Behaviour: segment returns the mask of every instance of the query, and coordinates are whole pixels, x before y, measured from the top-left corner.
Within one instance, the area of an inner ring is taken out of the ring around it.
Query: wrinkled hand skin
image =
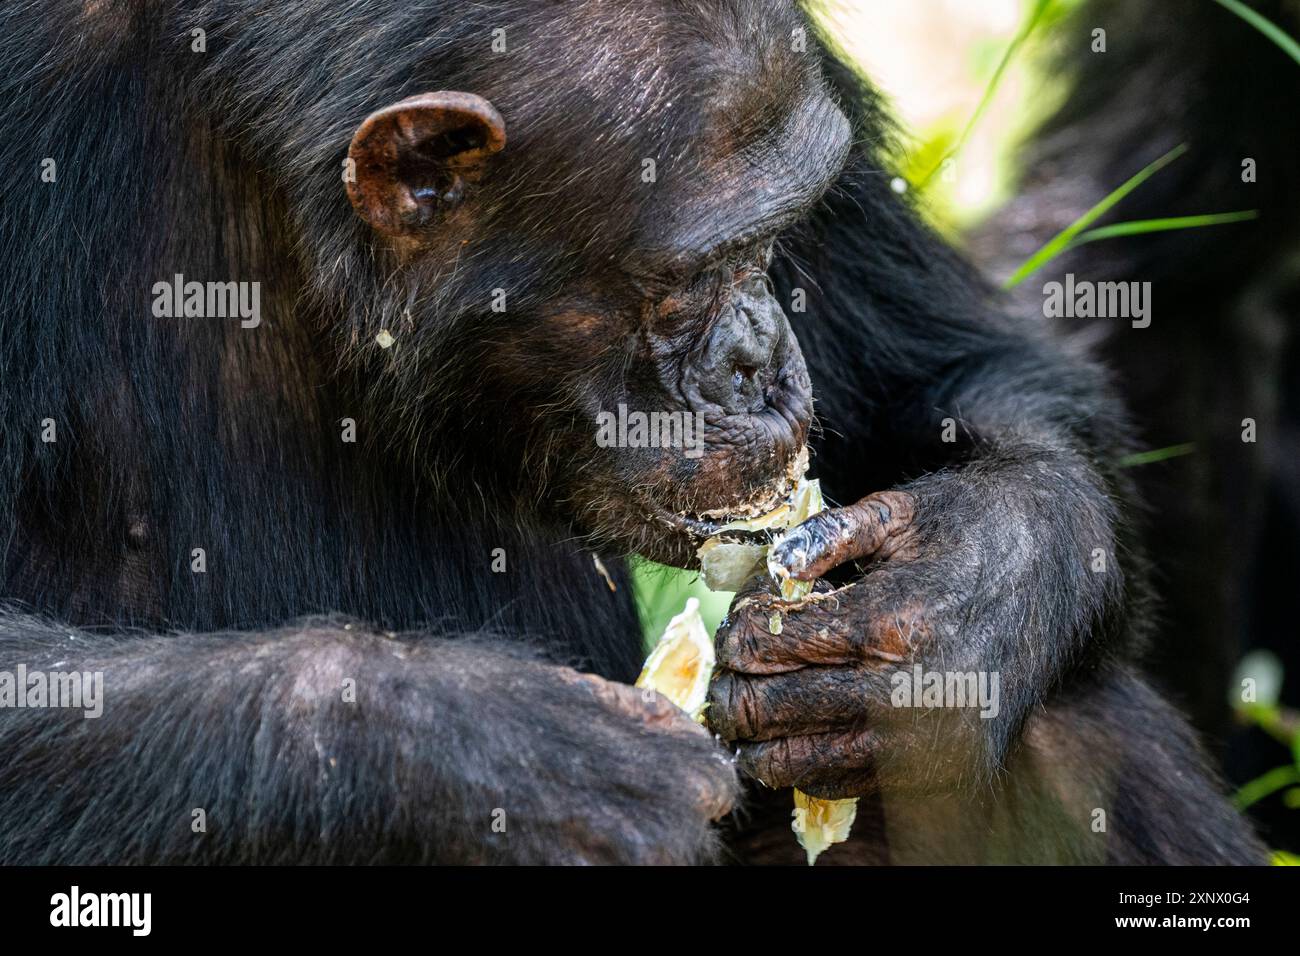
[[[0,864],[411,865],[689,864],[716,860],[720,843],[714,822],[729,811],[738,790],[735,764],[713,736],[661,695],[547,662],[532,652],[491,641],[377,634],[347,619],[305,619],[275,631],[145,637],[127,642],[112,633],[76,632],[32,618],[9,618],[0,669],[64,666],[105,676],[107,706],[95,721],[70,708],[0,708],[0,806],[41,806],[42,814],[0,813]],[[177,793],[203,794],[212,832],[196,835],[176,822]],[[55,751],[78,768],[77,786],[54,786],[28,768],[42,766]],[[351,678],[359,692],[353,703],[339,692]]]
[[[520,822],[543,852],[534,862],[556,863],[668,865],[706,862],[716,857],[717,841],[711,825],[731,812],[738,790],[734,766],[711,734],[661,694],[563,668],[545,668],[573,687],[577,697],[569,697],[563,714],[538,715],[538,725],[556,734],[555,747],[578,746],[583,752],[564,761],[551,754],[533,782],[543,793]],[[519,695],[529,694],[528,674],[518,679]],[[544,796],[553,784],[560,792]],[[568,723],[565,729],[555,724],[556,719]]]
[[[901,489],[873,494],[850,506],[821,512],[789,534],[774,554],[799,580],[813,580],[835,567],[857,562],[862,572],[846,586],[833,590],[824,582],[803,602],[784,602],[761,576],[739,594],[717,635],[718,664],[706,712],[711,728],[736,750],[741,771],[772,788],[793,786],[823,798],[859,797],[873,792],[938,793],[983,786],[993,778],[1028,714],[1102,619],[1121,602],[1120,572],[1089,574],[1088,560],[1094,547],[1114,554],[1107,500],[1089,487],[1090,470],[1064,455],[1022,456],[1018,463],[993,461],[929,476]],[[1001,683],[998,715],[982,720],[978,703],[962,708],[893,706],[894,675],[909,675],[918,663],[925,671],[997,673]]]

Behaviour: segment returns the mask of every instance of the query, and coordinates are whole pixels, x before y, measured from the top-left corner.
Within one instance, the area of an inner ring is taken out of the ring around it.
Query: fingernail
[[[787,573],[793,575],[804,571],[809,564],[808,553],[811,543],[808,533],[802,530],[797,530],[787,534],[773,550],[772,557]]]

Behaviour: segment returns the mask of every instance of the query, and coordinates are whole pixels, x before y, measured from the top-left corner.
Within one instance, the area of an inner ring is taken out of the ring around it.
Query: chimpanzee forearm
[[[571,671],[462,642],[397,640],[336,622],[309,622],[270,633],[121,638],[91,635],[22,618],[1,623],[0,671],[102,673],[102,714],[86,717],[87,706],[0,708],[0,863],[686,861],[707,855],[712,839],[708,822],[730,798],[731,772],[706,735],[678,722],[669,703]]]
[[[939,574],[950,575],[951,592],[981,611],[966,618],[967,625],[925,649],[921,663],[958,671],[977,670],[999,675],[1002,696],[1000,717],[982,723],[991,760],[999,761],[1032,708],[1039,707],[1075,664],[1122,650],[1129,637],[1129,612],[1145,598],[1145,572],[1134,542],[1120,530],[1131,526],[1129,490],[1116,465],[1128,442],[1123,413],[1110,397],[1099,370],[1080,360],[1068,359],[1028,330],[1018,341],[1007,336],[1001,348],[970,359],[925,399],[934,419],[928,432],[940,438],[930,449],[937,470],[903,484],[912,495],[916,521],[911,533],[926,546]],[[979,580],[967,580],[964,573],[974,561],[981,567]]]
[[[1116,464],[1128,445],[1125,419],[1100,370],[1065,350],[1031,322],[1000,313],[995,294],[913,219],[901,202],[861,197],[863,190],[882,190],[881,179],[862,170],[818,212],[817,243],[791,237],[788,262],[774,270],[784,295],[806,290],[807,317],[796,324],[819,395],[824,434],[813,465],[835,507],[785,539],[781,561],[804,580],[828,574],[840,590],[784,615],[778,641],[766,633],[771,611],[763,600],[734,616],[720,646],[724,677],[717,683],[709,720],[726,738],[753,741],[741,747],[741,766],[771,785],[790,783],[823,796],[855,795],[875,789],[911,793],[983,788],[996,778],[1033,708],[1046,703],[1077,666],[1116,650],[1129,636],[1128,611],[1144,597],[1144,576],[1132,542],[1123,536],[1127,490]],[[969,675],[999,689],[995,708],[927,704],[900,691],[899,679],[918,673],[927,679]],[[884,234],[908,236],[908,243],[885,244]],[[869,201],[877,215],[863,218],[861,207]],[[832,749],[840,756],[834,767],[823,756]],[[811,663],[837,669],[791,670]]]
[[[871,810],[888,827],[887,858],[892,863],[910,865],[1064,864],[1177,865],[1263,864],[1269,858],[1244,817],[1222,798],[1222,786],[1185,721],[1129,667],[1111,662],[1057,693],[1049,706],[1035,709],[1026,722],[1020,743],[1009,753],[998,785],[961,794],[908,795],[891,798],[886,792]]]
[[[1127,597],[1124,573],[1115,560],[1115,505],[1087,461],[1067,447],[1009,441],[989,443],[976,456],[820,516],[786,538],[776,554],[803,547],[805,539],[848,527],[866,541],[867,573],[795,609],[782,607],[769,595],[735,610],[718,651],[724,673],[715,685],[710,724],[728,740],[760,740],[751,752],[742,748],[741,765],[770,785],[792,784],[823,796],[855,795],[874,789],[910,794],[983,789],[996,779],[1029,714],[1046,703],[1068,673],[1123,629]],[[815,734],[827,733],[851,756],[839,780],[821,769],[825,746]],[[901,526],[898,534],[868,535],[872,523]],[[951,681],[980,691],[951,701]],[[922,693],[922,682],[934,681],[941,695],[933,700]],[[783,619],[779,634],[769,624],[774,613]],[[789,727],[789,738],[767,740]]]
[[[1101,665],[1057,693],[1049,706],[1036,711],[1027,722],[1022,743],[1008,762],[1008,778],[1016,781],[997,798],[999,806],[967,815],[985,825],[967,828],[968,846],[977,847],[994,839],[1001,844],[998,856],[988,851],[980,862],[1070,862],[1139,865],[1167,864],[1188,865],[1265,864],[1269,856],[1245,817],[1223,798],[1223,785],[1185,719],[1153,690],[1132,666],[1112,661]],[[1043,832],[1052,827],[1055,859],[1023,838],[1026,830]]]
[[[828,421],[845,438],[827,445],[817,464],[832,495],[847,506],[825,520],[841,538],[810,570],[818,576],[856,554],[879,563],[858,590],[870,585],[867,618],[898,617],[903,636],[887,649],[897,657],[878,675],[880,696],[887,701],[895,666],[919,664],[924,671],[987,673],[1000,680],[1000,714],[994,719],[961,722],[981,743],[955,749],[966,765],[974,755],[978,768],[968,779],[983,779],[999,763],[1030,709],[1042,702],[1071,666],[1123,640],[1129,606],[1144,598],[1145,579],[1132,542],[1120,534],[1127,491],[1116,465],[1128,439],[1122,413],[1109,399],[1099,370],[1067,357],[1027,328],[1018,336],[1005,318],[989,317],[986,329],[968,328],[970,341],[983,337],[984,347],[932,369],[929,376],[881,390],[886,397],[866,421]],[[900,451],[900,461],[860,464],[853,449],[870,449],[885,429],[895,429],[885,445]],[[898,354],[921,352],[925,344],[901,325],[883,337]],[[900,728],[899,740],[913,736],[909,713],[888,710],[881,719]]]

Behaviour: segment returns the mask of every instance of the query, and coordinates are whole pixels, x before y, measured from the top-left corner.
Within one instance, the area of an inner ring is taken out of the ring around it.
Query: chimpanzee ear
[[[479,179],[487,159],[504,147],[506,139],[504,120],[489,101],[472,93],[442,91],[415,95],[374,112],[365,119],[354,135],[349,150],[351,176],[346,176],[348,196],[356,212],[377,231],[388,236],[408,236],[432,222],[440,209],[446,209],[460,200],[465,184]]]

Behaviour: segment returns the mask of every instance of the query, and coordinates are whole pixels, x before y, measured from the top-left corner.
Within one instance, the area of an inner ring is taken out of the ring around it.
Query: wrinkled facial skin
[[[595,326],[622,333],[622,347],[605,356],[600,373],[585,375],[577,402],[583,413],[573,418],[580,432],[570,436],[573,454],[585,463],[564,490],[581,527],[625,548],[670,565],[690,566],[696,548],[726,516],[742,516],[770,510],[787,491],[795,462],[807,439],[812,413],[810,384],[798,342],[765,277],[772,249],[761,241],[710,264],[665,294],[644,288],[632,323],[611,322],[608,316],[592,317]],[[647,428],[638,432],[635,413],[643,414]]]
[[[541,430],[553,448],[562,434],[567,465],[547,475],[547,490],[556,489],[568,518],[591,542],[680,567],[697,567],[696,550],[730,519],[752,517],[774,508],[786,495],[804,460],[812,415],[811,387],[797,338],[767,279],[775,236],[809,212],[837,174],[847,155],[849,136],[845,117],[823,97],[813,93],[776,126],[779,131],[741,159],[718,157],[710,181],[662,199],[648,236],[645,266],[632,255],[615,275],[588,275],[591,288],[546,312],[516,360],[521,368],[545,353],[563,387],[547,404],[549,420]],[[692,427],[664,436],[663,418],[674,416]]]

